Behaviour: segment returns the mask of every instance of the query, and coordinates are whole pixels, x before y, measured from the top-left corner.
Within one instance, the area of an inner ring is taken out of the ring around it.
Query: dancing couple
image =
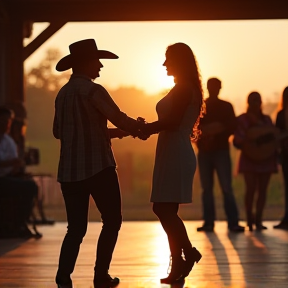
[[[159,133],[156,151],[151,198],[154,212],[159,219],[168,237],[172,261],[171,271],[167,278],[161,279],[161,283],[171,284],[184,282],[195,264],[202,258],[200,253],[190,242],[183,222],[178,215],[179,204],[192,202],[192,189],[193,179],[196,168],[196,159],[190,140],[197,140],[200,134],[198,124],[205,111],[205,107],[199,74],[195,57],[189,46],[183,43],[177,43],[167,47],[165,64],[168,75],[174,76],[175,85],[168,94],[157,103],[156,109],[159,120],[148,124],[143,118],[133,119],[121,111],[104,87],[93,82],[99,75],[100,70],[103,66],[99,59],[115,59],[119,57],[111,52],[98,49],[94,39],[85,39],[69,45],[70,53],[57,63],[56,69],[61,72],[72,68],[73,72],[69,81],[60,90],[55,101],[55,113],[53,127],[53,134],[61,143],[58,177],[65,203],[68,225],[68,229],[62,244],[56,280],[58,288],[73,288],[71,277],[79,251],[80,245],[87,229],[89,198],[91,194],[101,215],[103,226],[98,240],[93,284],[95,288],[105,288],[118,286],[120,279],[109,276],[109,268],[122,220],[121,209],[121,198],[115,162],[111,147],[111,138],[120,138],[131,135],[146,140],[150,135]],[[107,119],[118,128],[107,128]]]

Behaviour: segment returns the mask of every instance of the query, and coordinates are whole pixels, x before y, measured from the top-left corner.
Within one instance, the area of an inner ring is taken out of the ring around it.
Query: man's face
[[[207,83],[207,87],[209,94],[209,95],[211,98],[215,98],[218,97],[221,87],[221,83],[215,82],[216,83],[210,82]]]
[[[2,134],[9,133],[12,122],[12,118],[8,115],[1,115],[0,118],[0,134]]]
[[[88,76],[92,78],[93,79],[97,79],[95,78],[100,77],[100,71],[103,66],[99,59],[94,59],[87,62],[87,70]]]

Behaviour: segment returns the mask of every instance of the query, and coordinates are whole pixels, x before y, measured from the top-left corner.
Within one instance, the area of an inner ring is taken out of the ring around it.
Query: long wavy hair
[[[282,97],[282,109],[286,109],[288,106],[288,86],[283,90]]]
[[[191,141],[196,142],[202,133],[199,127],[201,117],[202,119],[206,111],[206,107],[204,99],[204,95],[202,85],[201,77],[199,71],[198,65],[196,59],[192,50],[187,44],[181,43],[176,43],[167,47],[166,54],[177,66],[177,74],[174,78],[175,83],[179,82],[184,81],[188,83],[192,83],[193,86],[196,92],[195,95],[198,99],[195,99],[199,105],[199,114],[191,132]]]

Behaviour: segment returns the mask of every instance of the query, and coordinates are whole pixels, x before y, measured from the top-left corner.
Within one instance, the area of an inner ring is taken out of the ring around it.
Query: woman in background
[[[253,159],[253,156],[256,157],[255,152],[260,151],[261,147],[263,148],[259,142],[262,138],[263,145],[265,143],[269,143],[269,139],[265,138],[275,128],[269,115],[264,115],[261,108],[262,103],[261,96],[258,92],[251,92],[248,97],[248,107],[247,112],[237,117],[237,129],[236,129],[233,142],[235,147],[239,148],[241,151],[239,163],[238,172],[243,174],[246,188],[245,195],[245,203],[247,223],[250,231],[253,231],[253,225],[255,224],[257,230],[267,229],[268,228],[262,225],[262,217],[264,208],[266,201],[267,190],[271,175],[273,172],[277,172],[276,153],[272,150],[271,155],[265,155],[265,153],[260,153],[263,159]],[[251,132],[260,134],[263,133],[263,136],[258,138],[259,146],[253,146],[249,148],[247,139]],[[256,191],[258,195],[256,203],[256,214],[253,213],[253,204]],[[248,150],[252,148],[252,152]]]
[[[178,215],[179,204],[192,202],[192,189],[193,179],[196,168],[196,159],[191,143],[191,135],[196,141],[200,133],[198,126],[200,117],[202,117],[204,112],[204,104],[200,78],[194,54],[189,46],[183,43],[177,43],[167,47],[166,53],[166,59],[163,65],[167,67],[167,75],[174,77],[175,85],[168,94],[157,103],[156,109],[158,116],[158,121],[151,123],[143,124],[142,132],[147,135],[159,133],[156,152],[151,199],[153,203],[153,211],[159,219],[168,237],[172,261],[171,271],[167,278],[161,279],[161,283],[171,284],[183,281],[188,275],[193,267],[194,263],[199,261],[202,256],[196,248],[191,246],[183,221]],[[183,252],[185,260],[181,257]]]
[[[285,212],[284,216],[279,224],[274,226],[275,229],[281,229],[288,230],[288,138],[284,138],[281,142],[280,155],[280,161],[282,168],[284,182],[285,196]],[[282,109],[278,112],[276,120],[276,127],[279,128],[282,133],[288,134],[288,87],[286,87],[283,92],[282,99]]]

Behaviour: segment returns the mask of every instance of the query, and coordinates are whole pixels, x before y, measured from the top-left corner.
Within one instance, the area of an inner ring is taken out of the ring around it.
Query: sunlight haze
[[[164,22],[104,22],[68,23],[55,34],[32,55],[25,61],[25,69],[29,70],[40,62],[48,48],[58,48],[64,56],[69,53],[69,44],[76,41],[87,38],[94,38],[99,49],[110,50],[119,56],[119,60],[101,60],[104,66],[100,73],[101,77],[95,81],[112,89],[120,87],[136,87],[142,89],[148,94],[155,94],[173,86],[173,78],[166,75],[166,69],[162,65],[165,59],[165,52],[168,45],[178,42],[184,42],[191,47],[197,59],[202,77],[204,90],[206,94],[206,80],[211,77],[218,77],[222,82],[223,87],[220,93],[220,98],[229,100],[235,105],[235,109],[239,114],[246,106],[246,97],[252,91],[258,91],[262,96],[264,101],[278,102],[283,90],[288,84],[288,20],[248,20],[244,21],[186,21]],[[33,37],[45,28],[46,23],[35,23]],[[26,44],[32,39],[25,40]]]

